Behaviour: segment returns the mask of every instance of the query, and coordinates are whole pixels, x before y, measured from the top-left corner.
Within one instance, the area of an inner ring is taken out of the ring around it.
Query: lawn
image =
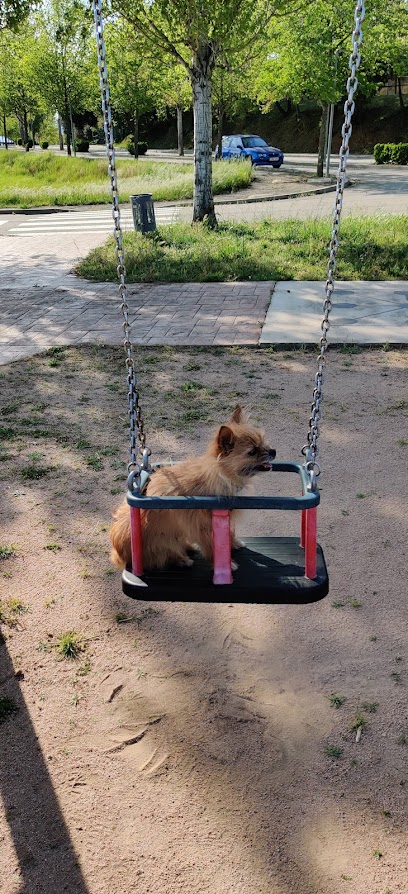
[[[26,208],[33,207],[93,204],[110,203],[107,161],[103,159],[71,158],[47,152],[29,154],[16,151],[9,151],[0,154],[0,207]],[[121,201],[127,201],[132,194],[151,193],[156,201],[164,200],[175,201],[193,198],[193,164],[181,165],[128,159],[117,159]],[[251,184],[253,175],[251,167],[247,162],[234,161],[230,162],[218,162],[214,165],[213,182],[215,194],[234,192],[247,187]]]
[[[329,229],[328,222],[316,220],[302,221],[297,220],[281,221],[264,220],[258,223],[226,223],[211,231],[201,226],[178,224],[161,227],[156,233],[148,237],[126,232],[124,236],[127,275],[129,282],[182,282],[276,280],[314,280],[326,278]],[[408,216],[385,216],[349,218],[342,224],[341,243],[337,276],[344,280],[391,280],[408,278],[406,240]],[[117,276],[113,237],[95,249],[75,268],[78,274],[95,281],[115,281]]]

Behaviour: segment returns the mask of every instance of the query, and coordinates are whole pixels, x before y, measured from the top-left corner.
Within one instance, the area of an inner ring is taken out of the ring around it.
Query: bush
[[[396,144],[390,143],[385,143],[383,144],[376,144],[374,147],[374,159],[377,164],[389,164],[391,163],[401,165],[408,164],[408,143],[400,143]]]
[[[134,140],[131,138],[126,139],[126,147],[129,153],[134,156],[135,152]],[[141,141],[143,142],[138,142],[138,155],[145,155],[147,151],[148,147],[147,142]]]
[[[392,163],[399,165],[408,165],[408,143],[399,143],[392,145]]]
[[[49,145],[49,142],[47,141],[42,141],[41,144],[41,148],[45,150],[48,149]]]
[[[89,150],[89,141],[85,140],[78,140],[76,146],[76,151],[81,152],[88,152]]]
[[[21,138],[20,137],[17,141],[17,144],[20,146],[24,145],[23,144],[23,142]]]

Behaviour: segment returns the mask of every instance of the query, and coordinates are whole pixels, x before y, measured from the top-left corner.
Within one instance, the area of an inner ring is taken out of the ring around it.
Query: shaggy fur
[[[161,468],[154,472],[148,484],[146,492],[148,496],[196,496],[201,495],[234,496],[240,492],[251,477],[261,471],[269,470],[276,453],[265,442],[263,433],[250,426],[240,406],[237,406],[227,424],[221,426],[211,441],[204,455],[186,460],[172,466]],[[141,510],[144,568],[157,569],[173,564],[190,566],[194,563],[188,551],[198,548],[207,559],[212,561],[212,535],[211,510]],[[131,564],[130,527],[129,505],[125,502],[116,511],[110,531],[112,546],[111,560],[119,569]],[[237,513],[231,512],[232,549],[238,548],[243,545],[236,539],[234,529],[234,517]]]

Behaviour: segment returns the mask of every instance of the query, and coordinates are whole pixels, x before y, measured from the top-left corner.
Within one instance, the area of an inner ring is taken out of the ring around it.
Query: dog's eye
[[[251,456],[255,456],[257,453],[257,449],[255,446],[248,450],[248,455]]]

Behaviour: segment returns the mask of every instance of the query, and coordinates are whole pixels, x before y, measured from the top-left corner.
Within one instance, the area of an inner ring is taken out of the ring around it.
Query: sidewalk
[[[204,283],[131,285],[128,291],[133,344],[190,346],[199,345],[318,344],[324,296],[324,284],[316,282],[255,282],[251,283]],[[112,284],[94,284],[66,275],[45,286],[33,289],[0,289],[0,364],[24,358],[54,346],[92,343],[121,344],[123,338],[122,321],[117,288]],[[339,282],[335,289],[329,337],[332,343],[388,344],[408,344],[408,282]]]

